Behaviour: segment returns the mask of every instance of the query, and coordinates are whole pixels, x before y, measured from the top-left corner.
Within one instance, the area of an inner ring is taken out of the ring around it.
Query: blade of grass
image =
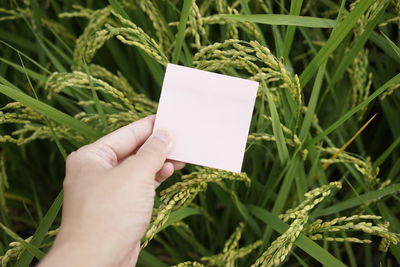
[[[289,168],[285,176],[277,197],[273,207],[272,211],[274,214],[278,214],[282,212],[289,194],[292,184],[294,178],[297,173],[300,163],[300,159],[299,159],[297,154],[299,150],[298,148],[294,154],[292,158],[288,163]]]
[[[108,126],[104,112],[99,100],[96,90],[94,88],[93,82],[88,68],[85,60],[84,59],[84,64],[86,73],[89,81],[89,86],[92,92],[92,97],[94,100],[96,109],[100,119],[103,125],[103,131],[104,133],[108,131]]]
[[[283,48],[284,46],[283,41],[280,30],[279,29],[278,25],[271,25],[272,29],[272,30],[274,41],[276,53],[276,55],[278,58],[282,57],[283,53]]]
[[[300,83],[303,88],[310,80],[321,64],[326,61],[333,52],[340,44],[351,30],[357,21],[374,1],[375,0],[365,0],[359,2],[353,10],[349,13],[345,19],[339,22],[336,26],[334,30],[325,44],[318,53],[307,66],[300,76]]]
[[[13,239],[18,242],[30,253],[39,260],[41,260],[44,256],[45,255],[41,250],[29,243],[23,239],[22,238],[0,222],[0,228],[2,228],[4,232],[8,235]]]
[[[272,126],[274,135],[276,139],[276,143],[279,157],[282,165],[285,165],[287,161],[289,158],[289,153],[286,144],[282,129],[280,123],[278,112],[277,112],[275,104],[269,91],[266,89],[265,91],[266,93],[269,106],[272,119]],[[265,85],[264,88],[268,88]]]
[[[281,32],[278,26],[276,25],[271,25],[272,31],[272,36],[274,40],[275,50],[276,55],[278,58],[282,57],[283,53],[283,48],[284,46],[282,37]],[[265,3],[270,11],[273,10],[273,1],[266,1]],[[283,6],[280,7],[283,9]]]
[[[45,44],[42,39],[44,37],[37,35],[39,34],[34,33],[36,37],[38,43],[42,48],[44,52],[49,59],[52,63],[55,68],[58,72],[65,72],[67,71],[61,63],[57,58],[57,57],[53,55],[53,53],[49,50]]]
[[[333,28],[335,25],[335,21],[330,19],[321,18],[305,16],[288,15],[274,14],[268,14],[246,15],[238,15],[222,14],[221,17],[228,19],[239,21],[250,22],[262,24],[274,25],[297,26],[301,27],[318,28]]]
[[[25,67],[22,67],[10,61],[0,57],[0,61],[2,61],[7,64],[11,66],[22,73],[30,75],[29,76],[29,77],[36,80],[44,83],[47,81],[47,77],[43,75]],[[30,61],[48,74],[52,73],[46,69],[39,63],[35,61],[17,49],[12,47],[10,48],[12,48],[18,53],[22,55]],[[80,91],[76,92],[69,90],[71,89],[66,88],[65,91],[68,94],[73,96],[77,99],[77,94],[81,95],[85,95],[87,93]],[[15,88],[12,84],[7,81],[2,77],[0,77],[0,82],[9,86],[13,88]]]
[[[358,137],[372,121],[376,116],[378,114],[375,114],[365,123],[362,126],[347,142],[340,147],[338,151],[337,151],[332,155],[330,159],[333,160],[337,158],[340,154],[341,153]],[[326,162],[323,166],[323,169],[326,170],[331,164],[330,162]]]
[[[23,196],[18,195],[18,194],[7,192],[5,192],[4,195],[5,198],[11,200],[21,202],[21,203],[32,204],[32,201],[29,199]]]
[[[347,266],[332,255],[325,249],[321,247],[316,243],[301,233],[294,243],[297,246],[325,266],[339,267],[344,267]],[[277,216],[269,212],[262,208],[253,205],[249,205],[248,208],[253,215],[262,221],[266,224],[270,225],[273,229],[281,234],[285,232],[289,227],[286,223],[282,222]]]
[[[162,79],[163,73],[162,69],[159,64],[140,49],[137,49],[138,52],[145,62],[148,67],[150,71],[153,75],[152,75],[159,87],[162,83]],[[106,45],[108,46],[112,54],[117,58],[116,62],[125,73],[129,75],[129,65],[124,64],[125,62],[124,57],[120,50],[111,42],[108,42]],[[113,8],[115,12],[122,16],[122,17],[126,19],[131,20],[128,14],[127,14],[118,0],[109,0],[109,2]]]
[[[159,232],[172,225],[177,222],[182,220],[190,216],[197,215],[201,214],[200,213],[200,211],[198,209],[186,207],[183,207],[171,213],[169,217],[165,223],[157,232]]]
[[[286,30],[285,38],[284,39],[284,43],[283,56],[285,59],[289,59],[289,55],[291,48],[295,32],[296,27],[294,26],[288,26]],[[293,15],[298,16],[300,13],[303,0],[299,0],[295,1],[291,1],[290,11],[290,15]]]
[[[233,202],[238,210],[240,214],[243,218],[245,220],[246,224],[248,224],[252,231],[259,236],[261,235],[261,230],[260,228],[254,219],[250,214],[246,208],[246,206],[241,202],[236,194],[235,195],[233,191],[231,191],[231,197]]]
[[[53,203],[41,221],[32,238],[30,244],[34,246],[39,246],[42,242],[46,234],[49,230],[57,215],[61,208],[63,201],[63,190],[58,195]],[[34,255],[32,255],[29,251],[25,250],[18,259],[15,266],[22,267],[29,267]]]
[[[370,38],[370,40],[380,48],[383,50],[384,54],[389,56],[397,62],[400,63],[400,59],[397,54],[389,44],[388,46],[387,40],[381,35],[375,32],[372,32]]]
[[[0,44],[1,43],[6,46],[10,48],[21,55],[39,68],[43,71],[47,73],[47,74],[51,74],[51,72],[49,71],[44,67],[36,61],[18,49],[4,41],[0,40]]]
[[[318,211],[315,214],[315,216],[325,216],[333,214],[338,213],[347,209],[353,208],[363,204],[363,203],[367,203],[372,201],[376,201],[382,198],[390,195],[395,194],[400,192],[400,184],[393,184],[382,189],[374,191],[369,192],[359,196],[360,197],[356,197],[342,201],[339,203]]]
[[[124,18],[128,20],[131,20],[129,16],[125,11],[122,6],[119,2],[118,0],[108,0],[108,1],[111,5],[115,12],[119,14]]]
[[[392,213],[391,209],[389,209],[385,203],[386,202],[378,202],[377,205],[380,212],[383,218],[390,223],[390,228],[388,228],[398,233],[400,232],[400,223],[397,216],[396,215]],[[400,247],[396,245],[391,245],[390,248],[392,253],[396,258],[399,263],[400,261]]]
[[[236,207],[239,213],[250,227],[255,234],[260,235],[261,235],[261,230],[255,221],[249,213],[246,208],[244,204],[242,203],[237,195],[234,190],[232,190],[226,186],[222,183],[218,183],[219,187],[223,189],[228,195],[230,195],[232,201]]]
[[[300,158],[299,160],[298,154],[300,150],[300,146],[293,154],[292,158],[290,160],[287,164],[285,169],[282,171],[281,175],[284,175],[284,178],[279,190],[278,194],[275,199],[272,210],[272,214],[278,214],[282,212],[285,206],[296,174],[297,174],[300,163]],[[268,244],[272,233],[272,229],[267,227],[266,228],[263,235],[262,240],[264,244]]]
[[[40,204],[38,193],[36,187],[38,186],[31,180],[33,179],[28,179],[33,195],[33,202],[36,210],[38,221],[40,221],[43,217],[43,213],[42,208]],[[37,228],[38,224],[38,223],[35,222],[35,228]],[[34,218],[30,215],[32,218],[32,219]],[[28,209],[27,209],[28,211],[30,210]]]
[[[26,68],[24,72],[24,70],[21,66],[10,61],[1,57],[0,56],[0,61],[4,62],[4,63],[9,65],[22,73],[26,73],[25,72],[29,75],[29,77],[38,81],[45,82],[47,79],[47,77],[43,75],[32,70]]]
[[[52,29],[49,30],[52,32],[52,33],[56,38],[69,54],[70,55],[72,56],[73,54],[73,50],[68,45],[58,33]],[[46,42],[49,41],[47,38],[45,38]]]
[[[45,121],[51,132],[52,137],[56,144],[60,152],[64,159],[66,159],[67,155],[67,154],[61,143],[54,130],[54,129],[50,123],[50,122],[46,116],[44,116]],[[25,72],[25,75],[29,85],[37,101],[39,99],[31,81],[27,73],[26,72],[24,63],[21,56],[19,52],[17,52],[19,58],[22,66]]]
[[[309,131],[315,111],[318,99],[321,88],[323,78],[325,73],[326,67],[326,63],[322,64],[318,71],[314,84],[311,94],[306,113],[301,127],[299,136],[300,140],[305,140]]]
[[[37,0],[31,0],[30,6],[33,17],[34,23],[36,28],[35,28],[38,33],[41,34],[43,33],[42,23],[41,22],[41,18],[45,17],[45,14],[43,9],[39,7]],[[25,18],[24,14],[23,17]]]
[[[4,48],[3,51],[3,57],[8,60],[10,60],[12,56],[12,50],[7,48]],[[5,76],[9,67],[7,64],[0,64],[0,76]]]
[[[56,109],[46,104],[27,95],[21,91],[13,89],[8,86],[4,85],[0,85],[0,93],[1,93],[15,100],[47,117],[80,133],[88,138],[93,139],[98,139],[101,135],[97,131],[84,123]]]
[[[381,33],[385,39],[389,47],[393,50],[395,55],[396,55],[398,60],[396,60],[400,62],[400,48],[386,35],[382,32]]]
[[[21,48],[25,49],[29,51],[37,53],[37,47],[33,45],[32,44],[31,40],[27,39],[24,38],[19,35],[17,35],[10,31],[6,31],[1,28],[0,29],[0,34],[2,41],[5,40],[16,45]]]
[[[176,38],[174,49],[172,55],[172,63],[177,64],[180,58],[181,51],[182,49],[182,45],[184,41],[184,36],[186,28],[188,18],[190,9],[192,5],[192,0],[184,0],[182,9],[180,19],[178,26],[178,32]]]
[[[356,189],[348,179],[347,179],[344,175],[342,179],[345,181],[361,204],[369,214],[376,215],[369,206],[369,203],[365,202],[360,196]],[[337,214],[336,214],[337,216],[339,215]]]
[[[47,45],[51,48],[67,63],[71,65],[73,65],[73,61],[71,57],[65,54],[58,46],[54,44],[49,40],[45,37],[43,37],[43,39]]]
[[[358,105],[350,110],[342,116],[330,126],[325,130],[312,139],[310,142],[308,142],[306,146],[308,147],[315,144],[320,141],[326,136],[332,132],[350,118],[361,109],[368,105],[369,103],[381,94],[386,90],[387,90],[389,86],[396,82],[400,81],[400,74],[398,74],[388,81],[373,93],[366,99]]]
[[[251,15],[252,13],[247,0],[239,0],[245,14],[247,15]],[[257,31],[260,33],[261,38],[260,42],[261,40],[262,45],[266,46],[266,41],[264,37],[264,33],[261,30],[258,25],[255,25]]]
[[[375,168],[381,165],[388,157],[400,144],[400,136],[398,137],[397,137],[395,141],[379,156],[379,158],[374,161],[372,165],[372,168]]]
[[[208,248],[207,248],[193,236],[193,233],[188,230],[188,229],[180,227],[176,227],[172,228],[179,236],[183,238],[184,242],[185,240],[187,244],[192,246],[196,252],[200,253],[202,255],[210,255],[210,252]]]
[[[362,34],[355,41],[354,45],[351,47],[350,51],[345,54],[342,58],[339,65],[336,69],[334,73],[330,82],[329,87],[333,87],[339,79],[341,79],[343,75],[358,54],[364,46],[370,36],[373,32],[373,30],[379,22],[388,4],[386,2],[386,6],[380,10],[378,14],[372,20],[368,22]]]
[[[139,54],[141,55],[149,69],[152,74],[152,76],[159,87],[161,87],[163,79],[164,73],[162,66],[152,58],[145,53],[139,49],[138,50]]]
[[[43,58],[43,55],[46,55],[49,59],[58,72],[66,72],[66,70],[56,57],[51,52],[46,46],[43,41],[42,38],[44,38],[42,33],[42,29],[40,19],[44,14],[40,8],[36,0],[32,0],[31,2],[32,14],[37,28],[35,28],[31,25],[30,20],[26,17],[24,13],[21,13],[23,19],[30,30],[35,37],[38,45],[43,49],[39,51],[39,58]],[[18,7],[18,3],[14,0],[14,2]]]
[[[140,251],[138,262],[138,266],[142,266],[155,267],[153,266],[162,267],[167,267],[170,266],[166,264],[159,260],[158,257],[157,257],[153,255],[145,249]]]

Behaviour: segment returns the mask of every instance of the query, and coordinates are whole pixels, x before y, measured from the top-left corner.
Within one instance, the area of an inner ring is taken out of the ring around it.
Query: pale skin
[[[93,143],[82,147],[68,156],[66,163],[66,174],[63,185],[64,189],[64,200],[60,230],[51,249],[45,258],[39,263],[39,267],[59,266],[135,266],[140,248],[140,241],[149,225],[155,196],[155,190],[159,184],[172,175],[174,171],[184,167],[184,163],[165,159],[172,144],[172,139],[169,133],[163,129],[152,133],[155,117],[154,115],[145,118],[123,127],[105,136]]]

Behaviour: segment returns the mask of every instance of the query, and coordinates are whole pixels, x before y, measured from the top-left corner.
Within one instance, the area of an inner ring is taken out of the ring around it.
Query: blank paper
[[[248,80],[172,64],[168,64],[165,75],[155,121],[154,129],[165,129],[169,130],[174,139],[174,143],[168,155],[169,159],[235,172],[241,172],[242,165],[251,119],[258,87],[258,82]]]

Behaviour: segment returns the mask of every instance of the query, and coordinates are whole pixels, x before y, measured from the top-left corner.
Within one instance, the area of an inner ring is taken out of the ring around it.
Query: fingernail
[[[173,142],[172,137],[169,131],[164,129],[159,129],[152,133],[153,138],[158,138],[164,142],[167,145],[168,151],[171,149],[172,145]]]

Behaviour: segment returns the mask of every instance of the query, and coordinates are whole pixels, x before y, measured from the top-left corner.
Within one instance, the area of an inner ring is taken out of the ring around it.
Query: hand
[[[105,136],[93,143],[82,147],[68,156],[66,163],[66,176],[64,180],[64,201],[60,231],[49,253],[39,265],[43,266],[135,266],[140,247],[140,240],[143,236],[149,224],[153,207],[156,187],[164,180],[173,174],[174,170],[183,168],[184,164],[180,162],[166,161],[167,154],[172,143],[171,138],[166,131],[159,131],[152,134],[155,115],[145,118],[121,128]]]

